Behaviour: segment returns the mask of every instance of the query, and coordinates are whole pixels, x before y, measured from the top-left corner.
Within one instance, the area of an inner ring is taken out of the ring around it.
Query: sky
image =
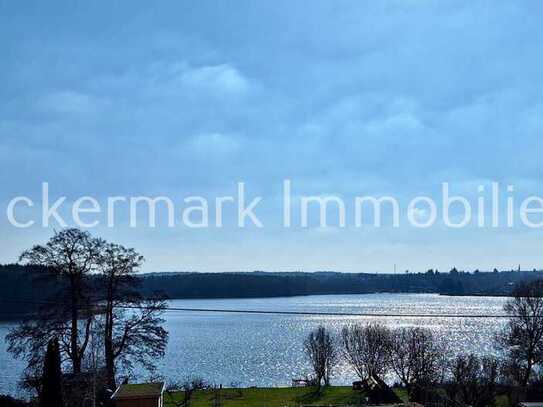
[[[543,195],[541,156],[543,149],[543,60],[542,2],[408,0],[404,1],[208,1],[24,2],[0,1],[0,263],[13,263],[24,249],[47,240],[60,225],[17,228],[8,222],[6,210],[13,197],[26,196],[35,202],[34,208],[19,207],[19,218],[39,219],[42,182],[48,182],[52,198],[67,196],[67,205],[82,196],[91,196],[102,202],[110,196],[167,196],[181,203],[185,197],[197,195],[209,198],[236,193],[238,182],[244,182],[248,200],[260,195],[258,215],[265,227],[236,228],[233,210],[225,214],[225,226],[194,229],[164,226],[131,228],[126,218],[110,229],[102,222],[90,233],[135,248],[147,258],[143,271],[333,270],[349,272],[391,272],[396,264],[399,270],[518,268],[542,268],[541,229],[515,227],[447,229],[441,224],[421,230],[402,223],[401,227],[352,227],[282,227],[282,182],[291,179],[295,203],[301,195],[338,196],[350,203],[358,195],[395,196],[403,205],[417,195],[439,196],[441,183],[448,182],[452,191],[476,199],[479,185],[514,185],[516,198]]]

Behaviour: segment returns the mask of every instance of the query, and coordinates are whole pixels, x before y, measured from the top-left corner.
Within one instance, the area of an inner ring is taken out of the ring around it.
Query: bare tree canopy
[[[430,330],[416,327],[410,328],[401,328],[393,331],[391,335],[391,344],[390,363],[394,372],[400,380],[406,387],[410,395],[413,396],[415,392],[414,386],[430,386],[438,382],[443,375],[445,357],[443,347],[436,339]]]
[[[531,379],[534,375],[534,367],[543,363],[543,280],[519,284],[513,292],[514,297],[507,302],[503,308],[510,317],[505,329],[497,337],[497,344],[507,355],[507,364],[513,367],[514,377],[510,377],[516,384],[525,387],[529,384]]]
[[[344,352],[347,360],[361,379],[366,379],[374,375],[381,377],[389,371],[389,353],[391,336],[389,329],[382,325],[378,324],[369,324],[364,326],[360,325],[353,325],[342,328],[342,340],[344,348]]]
[[[483,407],[495,405],[496,399],[498,380],[499,366],[498,359],[491,357],[479,357],[473,354],[466,355],[460,353],[449,365],[450,379],[446,386],[448,395],[453,399],[474,407]]]
[[[134,362],[144,365],[148,369],[154,369],[156,361],[164,355],[168,337],[167,333],[161,326],[163,322],[161,316],[167,304],[159,299],[145,299],[140,295],[138,288],[140,281],[134,276],[145,259],[133,249],[116,244],[109,243],[104,245],[101,251],[99,262],[101,290],[104,294],[105,310],[103,319],[104,329],[104,351],[108,386],[115,389],[117,368],[122,367],[126,373],[132,370]]]
[[[121,370],[127,373],[132,372],[135,365],[140,365],[150,371],[154,371],[157,362],[164,356],[168,339],[168,333],[162,326],[164,321],[162,315],[166,307],[165,301],[158,299],[146,299],[140,301],[140,308],[136,310],[118,310],[115,314],[115,321],[112,339],[113,347],[114,366],[116,371]]]
[[[312,366],[318,388],[320,388],[322,379],[327,387],[330,383],[330,377],[334,366],[337,360],[337,353],[335,343],[331,335],[324,326],[320,326],[316,329],[309,333],[304,343],[304,348]]]

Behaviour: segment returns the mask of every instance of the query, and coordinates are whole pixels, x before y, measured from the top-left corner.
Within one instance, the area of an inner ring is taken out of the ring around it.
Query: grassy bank
[[[364,392],[354,391],[349,387],[332,386],[324,389],[318,394],[314,388],[258,388],[236,389],[222,389],[220,393],[221,400],[224,407],[291,407],[302,405],[338,405],[359,404],[365,400]],[[212,390],[198,391],[193,397],[191,407],[207,407],[211,406],[216,395]],[[174,407],[175,405],[169,395],[165,395],[165,407]],[[401,390],[398,394],[403,400],[405,395]],[[173,396],[180,399],[184,396],[180,393]]]

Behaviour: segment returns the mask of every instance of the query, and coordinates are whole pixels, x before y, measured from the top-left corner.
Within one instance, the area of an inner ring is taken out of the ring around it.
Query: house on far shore
[[[118,387],[111,397],[114,402],[116,407],[163,407],[163,396],[165,389],[165,382],[159,382],[157,383],[129,384],[124,384]]]

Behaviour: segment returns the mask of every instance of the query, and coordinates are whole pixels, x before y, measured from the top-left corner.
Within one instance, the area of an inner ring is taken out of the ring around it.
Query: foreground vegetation
[[[365,400],[365,396],[364,392],[358,391],[353,391],[351,387],[331,386],[333,387],[324,387],[319,393],[314,387],[296,388],[258,388],[236,389],[224,389],[220,390],[220,405],[224,407],[277,407],[307,405],[358,405],[363,404]],[[191,401],[191,407],[206,407],[212,405],[218,396],[219,390],[202,390],[195,393]],[[182,399],[182,393],[174,393],[174,396],[165,395],[165,407],[176,407],[177,403]],[[406,400],[406,393],[402,390],[395,391],[402,400]]]

